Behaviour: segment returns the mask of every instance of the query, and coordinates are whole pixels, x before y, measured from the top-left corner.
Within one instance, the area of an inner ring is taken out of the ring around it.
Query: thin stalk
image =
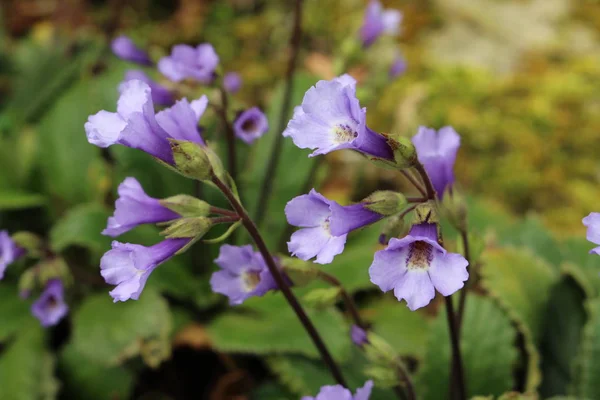
[[[417,399],[412,380],[409,374],[403,366],[401,361],[398,361],[397,366],[397,372],[400,379],[403,383],[403,388],[399,385],[395,386],[394,389],[397,395],[400,396],[400,393],[403,393],[403,397],[406,396],[407,400],[415,400]]]
[[[223,183],[218,177],[213,176],[212,181],[220,190],[240,217],[245,228],[254,241],[278,287],[290,305],[317,348],[323,360],[337,383],[347,388],[346,383],[337,364],[329,352],[325,344],[308,316],[291,290],[275,262],[254,222],[228,186]]]
[[[426,195],[429,199],[434,200],[435,198],[435,189],[434,189],[430,179],[424,167],[421,163],[417,161],[416,165],[414,166],[417,171],[420,175],[425,185]]]
[[[236,217],[239,215],[234,211],[225,209],[213,206],[210,206],[209,211],[211,213],[215,214],[219,214],[229,216]]]
[[[240,220],[240,217],[236,215],[237,216],[227,216],[211,218],[210,220],[213,224],[230,223],[236,222]]]
[[[454,379],[452,380],[455,384],[450,387],[456,391],[457,397],[458,400],[467,400],[462,358],[459,342],[459,332],[457,324],[457,320],[455,315],[451,296],[447,296],[445,299],[446,310],[449,329],[452,353],[452,369],[451,374]]]
[[[473,272],[473,268],[471,264],[470,249],[469,241],[466,226],[465,228],[460,230],[460,234],[463,245],[464,253],[465,258],[469,264],[470,270],[469,277],[464,287],[460,292],[459,297],[459,301],[457,317],[457,323],[459,331],[460,332],[462,325],[463,316],[466,303],[466,299],[471,280],[471,276]]]
[[[420,192],[423,196],[427,196],[427,194],[425,190],[421,184],[416,180],[412,174],[405,170],[401,170],[402,175]]]
[[[221,120],[225,132],[228,151],[228,172],[235,181],[237,177],[237,165],[236,144],[235,133],[232,125],[227,116],[228,106],[228,96],[226,90],[221,86],[219,89],[221,96],[221,107],[217,107],[215,108]]]
[[[340,289],[340,292],[347,308],[354,321],[354,324],[363,329],[366,329],[366,326],[363,322],[358,311],[358,309],[353,299],[345,289],[339,280],[334,276],[322,271],[319,271],[319,278],[333,286],[335,286]]]
[[[294,25],[289,47],[291,48],[291,52],[287,67],[284,93],[277,131],[272,132],[276,135],[273,144],[259,195],[254,221],[259,225],[264,218],[268,199],[272,191],[272,187],[273,183],[279,163],[283,141],[282,133],[285,128],[290,111],[294,81],[293,77],[296,69],[302,34],[302,8],[303,0],[296,0],[294,11]]]
[[[414,197],[406,197],[407,202],[410,203],[420,203],[424,202],[428,200],[427,198],[419,197],[418,198]]]

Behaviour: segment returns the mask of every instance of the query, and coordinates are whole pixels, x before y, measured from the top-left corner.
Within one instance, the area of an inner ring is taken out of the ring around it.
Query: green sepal
[[[337,301],[341,293],[341,287],[331,287],[329,288],[320,288],[312,290],[305,295],[304,295],[303,299],[308,305],[318,309],[325,308],[334,305]]]
[[[65,260],[61,257],[55,257],[42,260],[33,267],[34,273],[41,287],[44,287],[47,281],[54,279],[60,279],[66,286],[71,284],[72,278],[69,268]]]
[[[219,243],[225,240],[242,224],[241,220],[238,221],[234,223],[235,224],[230,225],[226,232],[220,236],[216,238],[203,240],[204,243],[210,244],[214,244]]]
[[[209,231],[213,224],[210,218],[204,217],[194,217],[190,218],[184,218],[178,219],[173,222],[165,229],[160,234],[169,239],[186,238],[194,238],[199,239]]]
[[[25,231],[20,231],[11,235],[11,239],[20,247],[26,250],[28,256],[33,257],[40,257],[43,253],[43,240],[37,235],[31,232]]]
[[[162,206],[167,208],[183,217],[201,217],[209,215],[210,211],[210,204],[193,196],[184,194],[181,194],[159,200],[159,202]]]
[[[418,204],[415,209],[415,215],[414,224],[429,223],[440,223],[438,212],[434,201],[428,201]]]
[[[398,361],[398,355],[392,346],[380,336],[368,330],[367,335],[367,343],[362,347],[364,348],[366,357],[374,364],[379,366],[390,367],[395,365]]]
[[[371,365],[366,367],[364,371],[366,375],[370,376],[374,381],[376,386],[382,388],[389,388],[394,387],[400,384],[398,376],[395,369],[383,366]]]
[[[390,216],[401,212],[407,204],[405,196],[401,193],[393,191],[376,191],[363,200],[362,203],[366,203],[364,207],[381,215],[386,216]]]
[[[169,139],[173,157],[175,169],[182,175],[186,177],[202,181],[210,179],[213,173],[213,168],[208,153],[208,149],[194,142],[171,139]]]
[[[302,260],[301,259],[284,256],[279,256],[280,264],[283,270],[290,279],[291,279],[295,286],[300,287],[305,286],[318,278],[320,273],[319,269],[315,268],[313,263]]]

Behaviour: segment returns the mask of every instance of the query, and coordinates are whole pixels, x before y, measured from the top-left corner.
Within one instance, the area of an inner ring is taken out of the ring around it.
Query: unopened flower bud
[[[282,269],[294,284],[296,287],[305,286],[319,277],[319,270],[314,267],[314,263],[296,258],[281,256],[279,258],[280,264]]]
[[[418,204],[415,210],[415,219],[414,224],[428,223],[429,224],[439,223],[439,217],[437,209],[433,201],[429,201]]]
[[[395,165],[399,168],[407,168],[412,166],[416,164],[417,160],[417,153],[414,145],[410,139],[408,138],[397,135],[388,135],[388,145],[392,148],[394,156]]]
[[[207,152],[207,148],[193,142],[170,139],[170,143],[173,156],[174,164],[175,169],[184,176],[194,179],[201,180],[206,180],[210,179],[213,172],[211,161]]]
[[[192,217],[188,218],[182,218],[175,221],[160,233],[168,239],[191,238],[198,239],[205,235],[209,231],[213,224],[210,218],[204,217]]]
[[[380,244],[386,245],[389,239],[393,237],[400,237],[405,233],[406,229],[406,225],[404,219],[405,216],[396,215],[387,219],[386,223],[383,228],[379,240]]]
[[[12,241],[21,249],[31,256],[36,257],[40,256],[43,248],[43,240],[37,235],[33,233],[25,231],[21,231],[14,233],[11,237]]]
[[[162,206],[167,208],[183,217],[203,217],[208,215],[210,211],[210,204],[191,195],[180,194],[160,200],[158,201]]]
[[[376,191],[363,200],[364,207],[381,215],[388,216],[396,214],[401,212],[407,204],[407,200],[403,194],[393,191]]]
[[[451,195],[447,195],[442,198],[442,204],[440,210],[441,214],[448,219],[453,226],[460,231],[466,230],[467,216],[467,209],[465,200],[463,196],[455,190],[454,190]]]

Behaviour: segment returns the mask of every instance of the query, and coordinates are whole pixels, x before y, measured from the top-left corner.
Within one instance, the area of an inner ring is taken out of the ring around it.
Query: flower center
[[[335,141],[339,143],[346,143],[351,141],[355,139],[358,135],[358,134],[352,127],[347,124],[339,124],[334,127]]]
[[[249,292],[255,289],[260,282],[260,273],[258,272],[252,271],[248,271],[243,273],[242,277],[243,283],[247,291]]]
[[[323,229],[331,236],[330,222],[330,218],[328,217],[322,224]]]
[[[416,241],[410,245],[409,252],[406,259],[406,265],[408,270],[424,270],[428,269],[432,260],[433,256],[433,249],[431,245],[423,241]]]
[[[244,131],[253,132],[257,129],[257,124],[255,120],[251,118],[244,121],[241,126]]]

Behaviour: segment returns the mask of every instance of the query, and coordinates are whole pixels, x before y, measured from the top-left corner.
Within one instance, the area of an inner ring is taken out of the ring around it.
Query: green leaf
[[[122,367],[107,367],[81,354],[74,346],[69,344],[62,351],[59,358],[59,367],[62,374],[65,378],[63,382],[62,395],[66,398],[84,398],[88,400],[125,399],[130,398],[130,393],[133,388],[134,378],[130,371]]]
[[[29,308],[30,306],[29,302],[23,300],[19,297],[17,288],[9,285],[3,282],[0,286],[0,319],[2,322],[0,325],[0,342],[4,341],[17,332],[23,325],[23,324],[32,319]]]
[[[262,354],[270,354],[293,353],[300,354],[313,358],[319,358],[319,354],[310,338],[299,321],[297,317],[281,294],[274,294],[270,293],[261,298],[250,298],[239,308],[225,313],[217,317],[208,325],[207,329],[214,347],[221,351],[239,353]],[[305,310],[326,344],[333,357],[340,360],[348,357],[351,346],[349,328],[340,313],[333,309],[321,310],[316,310],[305,307]]]
[[[30,193],[7,189],[2,189],[0,192],[0,211],[7,210],[15,210],[36,207],[45,205],[47,200],[46,197],[40,194]]]
[[[586,303],[586,307],[588,311],[589,318],[583,329],[583,335],[575,363],[575,375],[571,386],[569,395],[573,395],[579,398],[584,398],[595,399],[600,398],[600,381],[598,378],[600,375],[600,299],[594,299]]]
[[[98,254],[102,253],[110,248],[111,238],[100,234],[106,228],[107,220],[110,214],[105,208],[98,204],[83,204],[73,208],[60,219],[56,223],[50,232],[50,243],[53,251],[60,252],[71,246],[75,245],[87,248]]]
[[[281,386],[274,383],[267,383],[262,385],[252,392],[251,399],[254,400],[287,400],[294,399],[294,397],[291,393]]]
[[[544,398],[559,395],[567,394],[569,385],[573,378],[574,359],[579,349],[582,330],[587,317],[583,305],[585,294],[581,287],[572,279],[564,278],[552,288],[545,314],[540,344],[542,381],[539,392]]]
[[[124,302],[113,303],[108,293],[95,294],[87,298],[73,316],[73,325],[72,342],[77,352],[98,364],[109,366],[115,366],[127,359],[144,353],[145,345],[154,340],[167,341],[172,327],[171,315],[166,301],[152,289],[147,287],[137,301],[131,300]],[[146,359],[149,363],[155,360]]]
[[[467,300],[462,330],[461,346],[468,392],[468,396],[483,395],[499,395],[512,388],[513,384],[512,368],[516,361],[518,354],[513,345],[516,333],[510,321],[492,300],[474,295],[471,295]],[[440,310],[429,331],[427,349],[422,366],[417,377],[417,393],[425,400],[432,399],[436,400],[448,393],[450,373],[449,369],[451,358],[449,335],[447,325],[447,319],[444,310]]]
[[[600,263],[596,254],[590,254],[589,252],[594,245],[582,237],[573,237],[565,240],[561,243],[561,251],[563,259],[563,269],[584,288],[588,297],[596,297],[600,291],[600,275],[598,274]]]

